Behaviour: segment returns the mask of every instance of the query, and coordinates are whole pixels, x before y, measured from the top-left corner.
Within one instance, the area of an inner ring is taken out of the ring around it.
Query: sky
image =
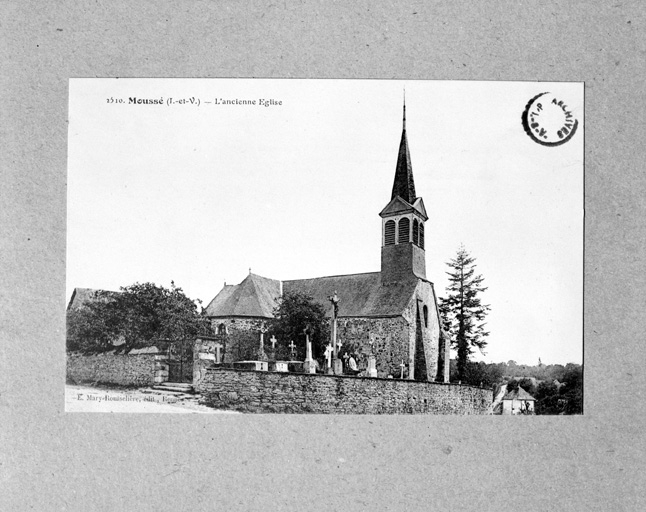
[[[473,359],[494,362],[514,360],[522,364],[583,362],[583,83],[379,80],[141,79],[70,79],[68,162],[67,299],[76,287],[114,290],[138,282],[152,282],[169,288],[171,281],[206,306],[226,283],[238,284],[249,272],[282,280],[379,271],[382,221],[378,215],[390,199],[402,127],[402,105],[405,88],[407,134],[417,195],[423,198],[429,218],[426,224],[426,274],[441,297],[447,285],[447,264],[462,244],[476,260],[476,272],[484,276],[483,302],[492,308],[487,318],[488,348]],[[580,124],[576,133],[564,144],[552,147],[536,143],[523,129],[520,117],[531,98],[548,91],[565,102]],[[255,100],[255,104],[216,104],[223,100]]]

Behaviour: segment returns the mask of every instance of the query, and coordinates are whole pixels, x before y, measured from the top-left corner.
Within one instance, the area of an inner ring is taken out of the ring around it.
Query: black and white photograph
[[[0,300],[0,510],[120,511],[213,510],[403,511],[637,511],[645,508],[644,324],[646,268],[644,104],[645,4],[637,2],[328,2],[312,0],[273,2],[18,2],[0,1],[2,73]]]
[[[470,81],[199,79],[71,79],[70,84],[68,170],[67,249],[66,412],[106,412],[525,415],[583,414],[583,83]]]

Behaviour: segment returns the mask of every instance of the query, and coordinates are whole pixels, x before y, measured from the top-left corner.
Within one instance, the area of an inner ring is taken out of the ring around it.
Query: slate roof
[[[280,281],[267,278],[250,273],[239,285],[226,285],[209,304],[206,309],[206,316],[221,317],[237,316],[242,317],[260,317],[269,318],[273,317],[273,310],[276,304],[275,299],[280,296]]]
[[[520,385],[516,390],[506,393],[502,400],[520,400],[535,401],[535,398],[525,391]]]
[[[416,199],[416,195],[413,177],[412,166],[406,133],[406,127],[405,106],[404,104],[403,117],[403,126],[402,135],[399,148],[395,177],[392,191],[391,200],[398,196],[402,198],[409,203],[413,203]]]
[[[283,281],[283,292],[297,291],[308,294],[317,302],[324,306],[328,315],[331,315],[331,305],[328,299],[335,291],[340,299],[338,317],[389,317],[400,316],[408,305],[415,291],[418,280],[413,275],[409,280],[382,286],[380,272],[334,276],[288,281]]]
[[[96,300],[99,293],[104,292],[111,294],[119,293],[120,292],[107,291],[98,289],[82,288],[75,288],[71,296],[67,309],[76,309],[80,307]]]
[[[297,292],[307,294],[324,307],[328,316],[331,316],[331,305],[328,298],[336,292],[340,299],[339,306],[339,317],[393,317],[400,316],[409,304],[417,285],[418,279],[413,276],[408,280],[382,286],[380,272],[332,276],[308,279],[282,281],[282,293]],[[272,318],[276,298],[280,296],[281,290],[280,281],[267,278],[250,273],[239,285],[226,285],[211,302],[206,309],[207,316],[216,317],[253,317]]]

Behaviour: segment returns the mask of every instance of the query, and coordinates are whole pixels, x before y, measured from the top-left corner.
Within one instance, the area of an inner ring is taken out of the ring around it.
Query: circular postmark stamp
[[[559,146],[570,140],[574,135],[578,126],[578,121],[571,110],[563,100],[549,92],[543,92],[532,98],[528,103],[522,115],[522,124],[529,137],[539,144],[546,146]]]

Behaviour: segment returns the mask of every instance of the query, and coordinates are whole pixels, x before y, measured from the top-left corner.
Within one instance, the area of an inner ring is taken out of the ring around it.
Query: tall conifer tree
[[[482,285],[484,278],[480,275],[475,275],[475,258],[471,257],[462,245],[457,252],[456,257],[447,263],[451,270],[447,272],[450,282],[446,289],[447,298],[440,298],[439,306],[445,331],[449,334],[452,347],[456,348],[458,356],[457,361],[458,378],[466,381],[467,360],[476,347],[482,352],[487,345],[486,337],[490,334],[485,329],[484,319],[490,309],[489,305],[483,305],[478,295],[488,289]]]

